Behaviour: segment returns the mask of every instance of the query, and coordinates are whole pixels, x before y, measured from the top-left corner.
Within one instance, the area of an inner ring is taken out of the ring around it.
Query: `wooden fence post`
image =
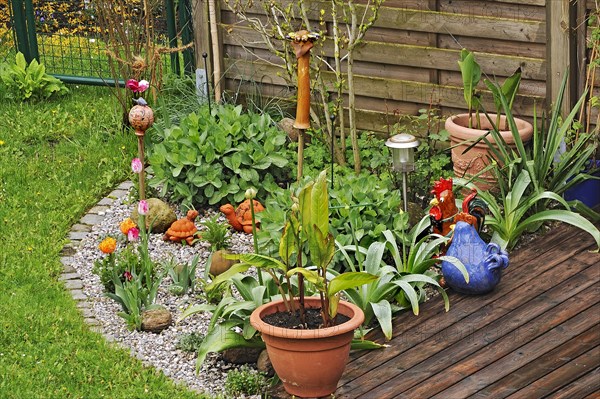
[[[574,40],[574,29],[576,13],[576,4],[569,0],[548,0],[546,3],[546,29],[547,33],[546,54],[547,76],[546,107],[549,109],[557,97],[565,73],[569,73],[569,82],[566,89],[561,109],[563,115],[567,115],[573,106],[577,88],[577,55],[576,40]]]

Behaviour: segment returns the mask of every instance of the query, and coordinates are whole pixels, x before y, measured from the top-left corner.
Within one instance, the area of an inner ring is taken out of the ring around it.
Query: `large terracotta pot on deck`
[[[468,128],[469,114],[464,113],[452,116],[447,119],[445,123],[445,128],[450,134],[452,150],[451,150],[455,176],[468,179],[477,174],[489,164],[489,156],[491,156],[488,145],[482,140],[464,154],[462,154],[476,139],[487,133],[491,129],[491,125],[485,115],[481,115],[480,119],[481,123],[481,129]],[[533,134],[533,126],[528,122],[518,118],[514,118],[522,141],[526,142],[530,140]],[[488,190],[496,185],[496,181],[491,172],[487,172],[477,177],[482,180],[474,182],[481,190]],[[516,148],[513,136],[510,130],[500,131],[501,136],[512,149]],[[500,127],[505,126],[506,117],[503,114],[500,119]],[[487,134],[487,138],[491,143],[495,142],[491,134]],[[490,118],[495,122],[496,118],[496,114],[489,114]],[[475,125],[475,117],[473,117],[474,123]]]
[[[262,318],[267,315],[286,310],[283,301],[279,300],[261,306],[252,313],[250,320],[252,326],[259,331],[266,345],[268,354],[275,371],[283,383],[285,389],[289,394],[301,397],[320,397],[332,394],[336,389],[347,362],[354,331],[364,320],[364,315],[361,309],[350,303],[341,300],[338,306],[338,312],[351,318],[347,322],[334,327],[310,330],[287,329],[273,326],[264,322]],[[321,308],[319,297],[306,297],[305,302],[306,308]]]

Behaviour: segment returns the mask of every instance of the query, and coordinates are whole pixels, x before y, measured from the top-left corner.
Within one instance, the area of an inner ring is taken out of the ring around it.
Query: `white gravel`
[[[103,256],[97,246],[105,236],[120,237],[118,248],[122,248],[125,244],[118,224],[132,213],[133,205],[124,203],[127,199],[118,199],[106,212],[104,220],[101,224],[94,226],[91,232],[82,240],[73,264],[81,277],[84,293],[87,297],[94,316],[100,324],[107,338],[130,350],[131,354],[142,360],[145,364],[152,365],[174,380],[183,383],[192,389],[214,394],[223,392],[225,378],[229,369],[236,367],[224,361],[217,355],[209,355],[199,374],[195,372],[196,356],[176,349],[176,344],[182,335],[194,332],[205,334],[210,317],[210,313],[197,314],[173,325],[159,334],[145,332],[129,331],[123,319],[116,314],[122,309],[116,302],[103,295],[103,287],[98,276],[92,273],[94,261]],[[196,273],[197,277],[203,277],[209,246],[207,242],[198,242],[192,247],[162,241],[162,234],[151,234],[149,242],[150,253],[153,260],[166,260],[174,256],[180,263],[184,262],[189,263],[195,255],[199,255],[200,259]],[[172,280],[167,276],[162,282],[156,302],[168,308],[172,313],[174,322],[178,320],[183,310],[192,304],[202,303],[201,297],[195,294],[178,297],[169,293],[167,289]],[[235,232],[231,238],[231,250],[237,253],[252,252],[252,236]],[[195,224],[201,229],[200,222],[215,213],[201,214]],[[180,211],[177,217],[183,217]]]

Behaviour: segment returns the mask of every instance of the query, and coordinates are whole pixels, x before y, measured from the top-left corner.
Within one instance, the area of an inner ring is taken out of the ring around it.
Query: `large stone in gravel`
[[[141,327],[142,331],[146,331],[155,333],[159,333],[170,326],[172,323],[172,316],[169,310],[165,308],[159,308],[155,309],[146,310],[142,312],[142,323]]]
[[[274,376],[275,373],[271,362],[270,361],[267,350],[265,348],[260,354],[257,361],[257,370],[260,372],[265,373],[266,376],[270,377]]]
[[[152,233],[164,233],[170,227],[173,222],[177,220],[177,217],[174,211],[168,204],[157,198],[151,198],[147,200],[149,206],[149,210],[146,216],[146,229],[150,229],[150,224],[152,224]],[[135,207],[130,218],[137,223],[139,217],[137,207]]]
[[[237,364],[256,363],[260,354],[263,349],[261,348],[251,348],[242,347],[238,348],[234,348],[228,349],[222,352],[223,359],[230,363]]]

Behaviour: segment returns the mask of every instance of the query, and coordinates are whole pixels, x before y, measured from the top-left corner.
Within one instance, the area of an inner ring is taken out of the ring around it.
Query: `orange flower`
[[[110,254],[114,252],[116,248],[116,241],[115,239],[111,237],[107,237],[100,243],[98,248],[104,253],[106,254]]]
[[[121,222],[120,225],[120,231],[125,235],[127,235],[130,229],[137,227],[136,223],[130,218],[127,218]]]

